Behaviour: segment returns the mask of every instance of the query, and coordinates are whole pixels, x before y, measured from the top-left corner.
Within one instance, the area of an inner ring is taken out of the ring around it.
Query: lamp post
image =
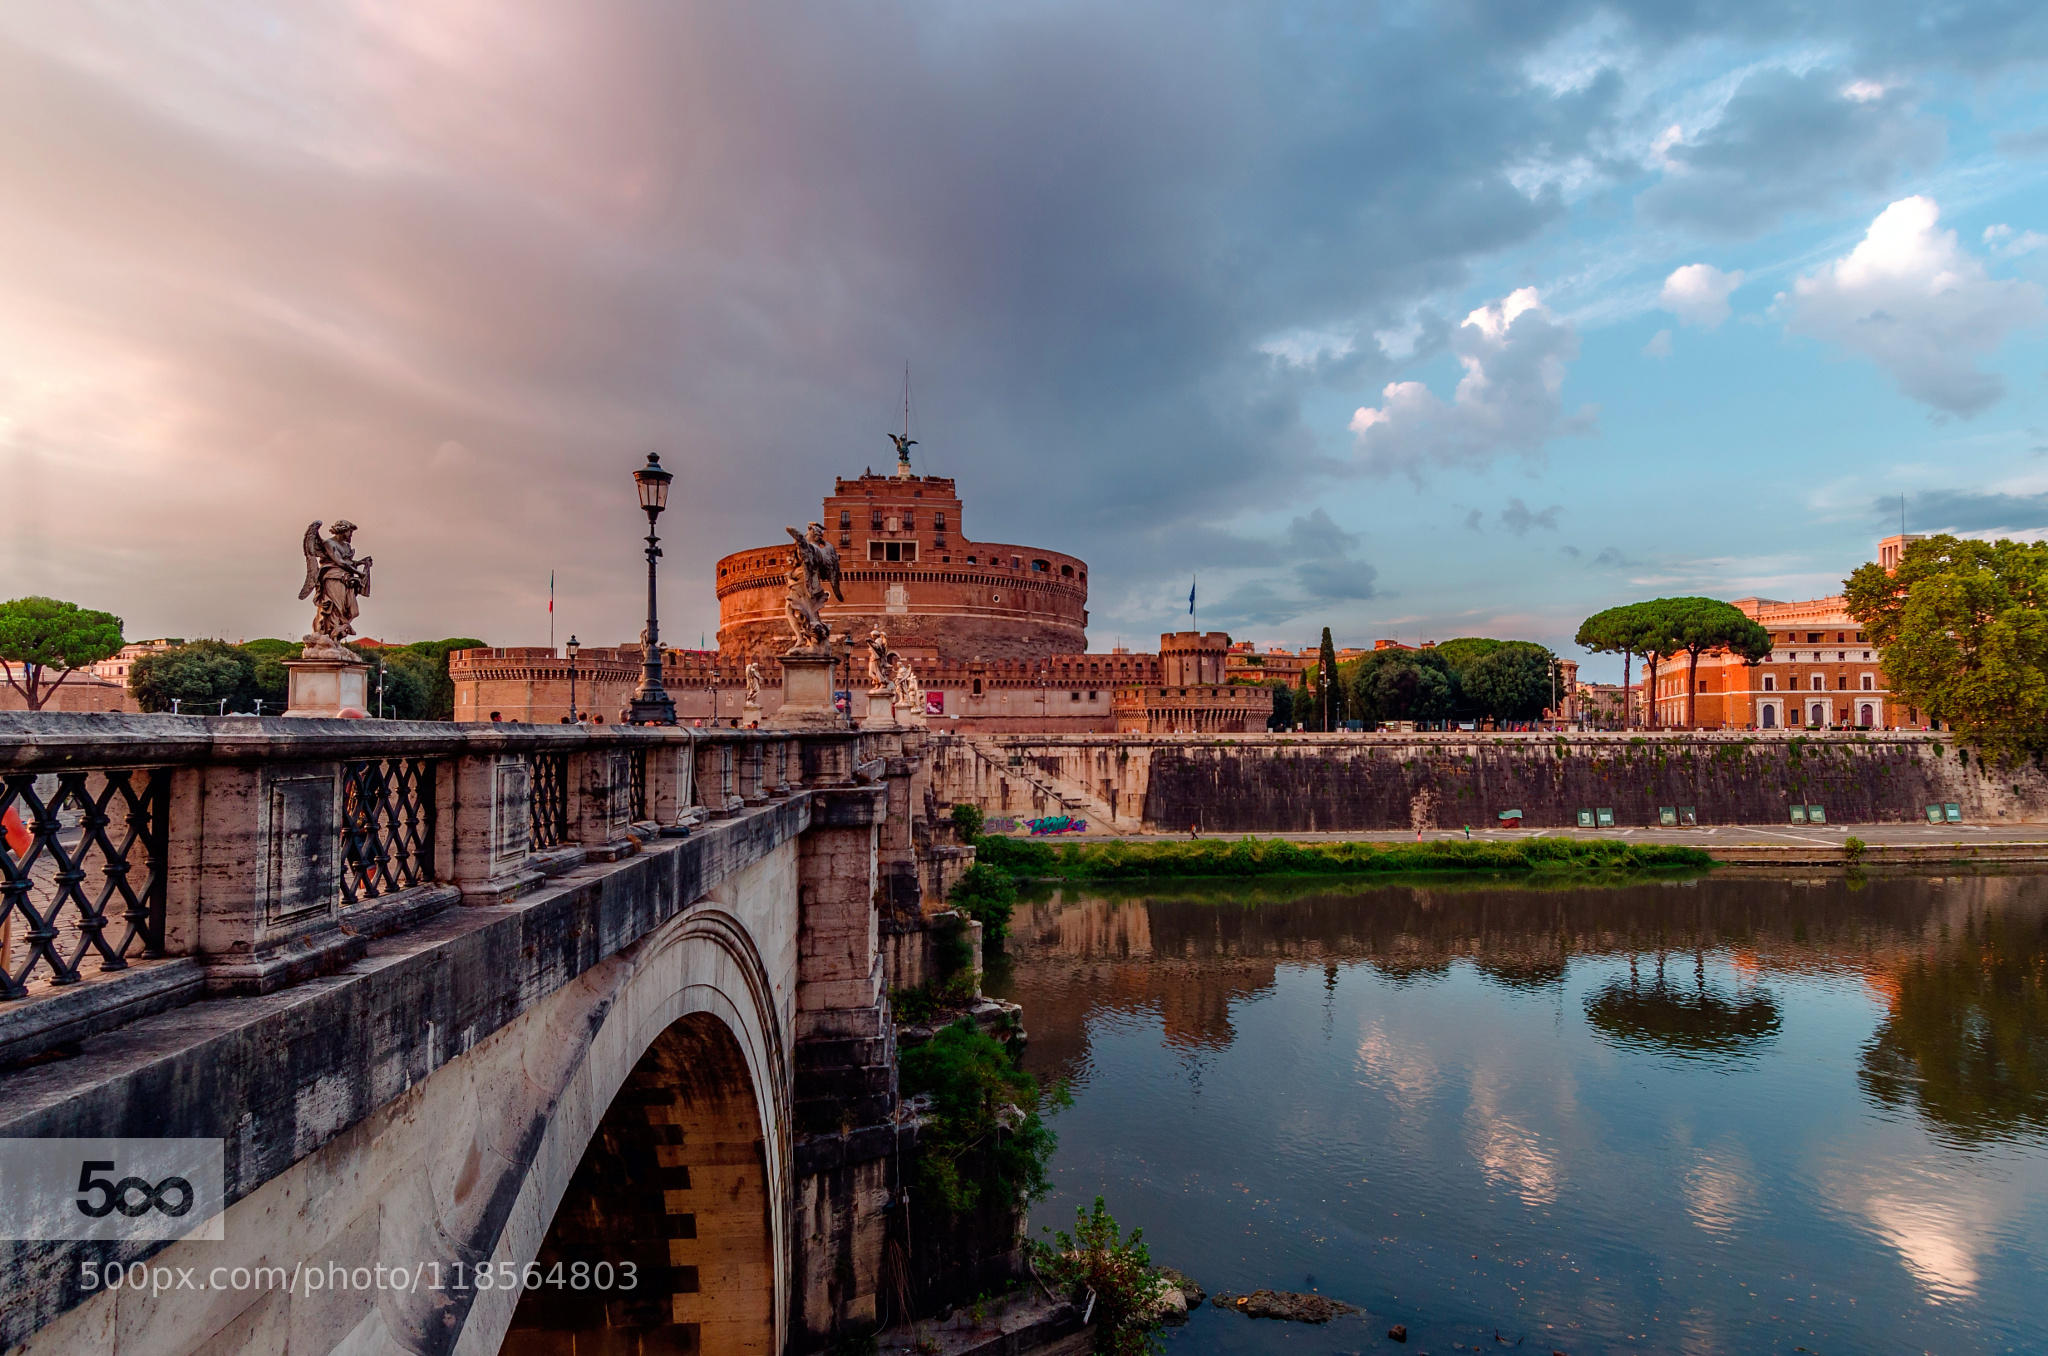
[[[1331,682],[1330,676],[1326,671],[1319,675],[1322,698],[1322,720],[1324,733],[1330,731],[1330,709],[1329,694]]]
[[[672,474],[660,466],[658,454],[649,452],[646,465],[634,472],[641,507],[647,515],[649,527],[646,550],[648,569],[648,617],[643,649],[643,676],[630,704],[628,719],[631,723],[673,725],[676,720],[674,704],[663,685],[657,610],[656,565],[662,553],[655,530],[656,517],[665,509]]]
[[[384,718],[385,706],[386,664],[380,657],[378,665],[379,686],[378,693],[378,719]]]
[[[577,723],[577,662],[580,651],[580,645],[577,636],[573,632],[565,646],[569,669],[569,718],[572,725]]]

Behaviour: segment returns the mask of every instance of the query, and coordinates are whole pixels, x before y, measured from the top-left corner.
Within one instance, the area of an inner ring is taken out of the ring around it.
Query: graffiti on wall
[[[1033,836],[1040,836],[1070,833],[1081,833],[1087,831],[1087,824],[1084,819],[1063,815],[1027,819],[1025,823]]]

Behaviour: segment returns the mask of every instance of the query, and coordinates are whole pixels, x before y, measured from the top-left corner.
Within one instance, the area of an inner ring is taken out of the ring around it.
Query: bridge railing
[[[502,904],[587,860],[614,860],[654,835],[674,835],[811,787],[847,785],[891,751],[882,734],[344,721],[0,712],[0,1067],[208,993],[262,993],[350,962],[370,943],[453,904]]]

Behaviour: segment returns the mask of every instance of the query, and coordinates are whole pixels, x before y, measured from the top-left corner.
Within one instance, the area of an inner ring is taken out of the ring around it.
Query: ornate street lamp
[[[656,517],[665,509],[672,474],[660,466],[658,454],[649,452],[646,465],[634,472],[641,506],[649,519],[646,553],[648,565],[648,618],[643,647],[643,677],[631,701],[628,718],[631,723],[673,725],[676,721],[674,703],[663,688],[662,663],[657,614],[656,562],[662,554],[655,530]]]
[[[577,723],[577,662],[580,651],[580,644],[576,635],[572,633],[567,642],[566,647],[569,669],[569,718],[572,725]]]

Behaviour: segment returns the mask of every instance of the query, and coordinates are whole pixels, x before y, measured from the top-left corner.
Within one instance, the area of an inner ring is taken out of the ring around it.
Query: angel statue
[[[369,595],[372,557],[356,558],[351,541],[356,525],[344,519],[332,522],[330,539],[321,537],[321,521],[311,522],[302,539],[307,574],[298,598],[314,597],[316,610],[311,632],[304,637],[303,657],[353,661],[355,657],[343,649],[342,642],[353,633],[353,623],[359,612],[358,599]]]
[[[923,689],[909,660],[898,657],[894,683],[896,705],[908,710],[921,710],[923,706]]]
[[[815,650],[827,644],[831,630],[820,614],[829,597],[843,603],[838,553],[829,543],[822,523],[811,522],[806,534],[793,527],[785,528],[794,543],[786,573],[786,612],[797,650]]]
[[[896,657],[889,647],[886,635],[877,624],[872,630],[866,643],[869,651],[868,668],[871,690],[885,690],[891,685],[890,668]]]
[[[748,705],[758,705],[763,679],[757,663],[749,661],[745,667],[745,685],[746,693],[745,700]]]
[[[906,435],[892,434],[887,435],[895,447],[900,464],[908,466],[909,460],[909,448],[918,444],[916,440],[910,438]]]

